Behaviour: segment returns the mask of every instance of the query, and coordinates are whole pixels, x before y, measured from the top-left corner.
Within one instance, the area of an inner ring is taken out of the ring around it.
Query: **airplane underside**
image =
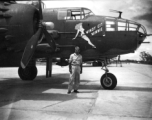
[[[101,86],[105,89],[113,90],[116,87],[117,83],[117,78],[111,73],[109,71],[107,67],[107,65],[106,61],[102,61],[104,62],[104,67],[101,69],[105,71],[105,73],[101,76],[100,81]],[[31,81],[35,79],[37,75],[37,71],[38,73],[36,65],[33,66],[28,66],[24,69],[21,67],[19,67],[18,72],[20,78],[25,81]],[[51,77],[52,75],[52,60],[50,59],[47,60],[46,69],[46,77]]]
[[[36,65],[36,59],[32,59],[29,63],[27,67],[24,70],[20,65],[20,61],[21,57],[20,56],[15,54],[7,53],[8,55],[6,56],[9,56],[10,54],[10,58],[10,59],[9,59],[4,58],[5,54],[4,57],[1,53],[0,64],[1,62],[0,66],[3,67],[19,67],[18,70],[18,74],[21,79],[25,81],[30,81],[34,80],[37,76],[38,71]],[[111,73],[109,73],[109,71],[107,67],[107,66],[106,62],[104,65],[105,69],[103,69],[105,72],[105,74],[103,74],[100,80],[100,84],[102,85],[104,89],[114,89],[116,87],[117,81],[116,77]],[[52,75],[52,58],[48,58],[50,57],[46,58],[46,77],[51,77]],[[86,60],[89,60],[89,58],[86,58]],[[94,57],[95,59],[95,56],[92,56],[92,58]],[[63,62],[65,62],[64,59],[63,60],[62,58]],[[11,59],[11,58],[13,58],[15,59]],[[66,65],[68,65],[67,63]]]

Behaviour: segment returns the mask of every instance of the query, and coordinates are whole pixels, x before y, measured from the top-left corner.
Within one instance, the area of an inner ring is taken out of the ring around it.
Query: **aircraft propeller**
[[[39,0],[39,13],[40,19],[39,24],[39,28],[35,34],[31,37],[26,46],[21,60],[21,66],[23,69],[26,68],[26,67],[31,59],[33,55],[35,50],[38,43],[38,41],[40,37],[41,33],[42,33],[44,34],[46,39],[48,43],[54,52],[56,48],[56,47],[53,37],[51,36],[43,25],[42,23],[43,17],[41,4],[41,0]]]

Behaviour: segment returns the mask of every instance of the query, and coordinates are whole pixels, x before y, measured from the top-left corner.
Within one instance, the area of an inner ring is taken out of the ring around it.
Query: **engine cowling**
[[[6,18],[4,17],[0,19],[0,27],[5,25],[5,27],[8,31],[7,30],[6,35],[12,35],[13,37],[13,41],[21,42],[25,40],[29,40],[33,34],[37,31],[38,27],[38,23],[39,17],[38,11],[35,7],[31,5],[21,4],[8,4],[10,5],[5,5],[3,6],[9,10],[3,12],[3,14],[9,15],[11,17]]]
[[[12,3],[5,4],[5,2],[0,2],[1,9],[0,10],[1,14],[0,21],[0,32],[1,30],[0,37],[0,49],[3,54],[1,54],[0,61],[0,66],[5,66],[3,67],[12,66],[19,66],[20,64],[21,57],[22,53],[13,52],[13,51],[17,51],[24,50],[25,46],[28,41],[32,36],[37,31],[39,22],[39,13],[37,9],[34,6],[25,4],[10,4]]]

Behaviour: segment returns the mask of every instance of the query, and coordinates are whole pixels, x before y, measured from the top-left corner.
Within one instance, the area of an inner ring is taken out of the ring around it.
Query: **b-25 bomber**
[[[46,58],[47,62],[46,67],[47,67],[46,74],[47,77],[51,76],[52,68],[52,59],[60,58],[60,62],[58,64],[62,66],[69,62],[65,61],[69,58],[70,54],[74,52],[75,46],[79,46],[83,57],[83,61],[104,61],[105,73],[100,80],[102,86],[106,89],[114,89],[117,84],[117,80],[115,76],[111,72],[110,74],[106,63],[106,59],[114,57],[118,55],[132,53],[140,46],[148,35],[144,26],[139,23],[127,19],[123,19],[120,12],[118,17],[104,16],[95,15],[90,9],[83,7],[52,8],[47,8],[43,9],[41,5],[41,1],[39,0],[38,4],[34,5],[35,4],[20,4],[13,1],[8,2],[6,1],[0,2],[0,67],[19,67],[18,71],[19,77],[23,80],[34,80],[37,75],[36,60],[40,58]]]

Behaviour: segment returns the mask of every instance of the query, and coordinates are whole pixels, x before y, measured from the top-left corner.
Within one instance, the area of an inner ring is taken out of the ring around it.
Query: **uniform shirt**
[[[69,63],[71,63],[73,65],[81,65],[82,63],[82,56],[80,54],[78,55],[75,53],[74,53],[70,55]]]

